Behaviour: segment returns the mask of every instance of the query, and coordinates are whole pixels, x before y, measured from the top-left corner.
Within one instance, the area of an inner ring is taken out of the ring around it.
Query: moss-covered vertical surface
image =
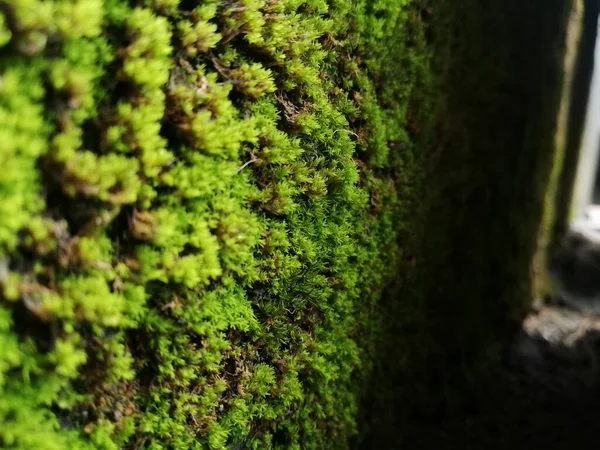
[[[506,371],[503,360],[531,299],[530,271],[554,153],[554,135],[560,101],[567,24],[573,2],[560,0],[465,0],[436,0],[424,12],[431,17],[426,36],[434,54],[429,67],[435,78],[435,92],[421,86],[412,93],[420,109],[424,98],[437,98],[435,111],[424,113],[427,118],[435,117],[435,127],[420,117],[425,132],[412,138],[419,156],[427,155],[426,181],[421,184],[425,208],[409,208],[418,220],[412,220],[412,238],[399,234],[403,251],[410,251],[401,262],[400,278],[379,304],[387,317],[371,394],[365,401],[371,431],[362,443],[362,448],[516,448],[507,444],[511,431],[505,425],[519,416],[494,416],[498,426],[484,429],[463,421],[483,410],[512,411],[515,402],[502,395],[509,391],[501,377]],[[471,447],[464,445],[466,441],[477,442]]]
[[[412,203],[421,179],[420,159],[413,140],[421,133],[418,116],[428,110],[428,52],[423,39],[423,12],[410,1],[284,0],[52,0],[0,0],[0,228],[0,447],[18,449],[103,449],[344,448],[357,430],[357,413],[362,382],[372,366],[376,302],[401,257],[397,235],[408,228]],[[418,111],[414,104],[416,91],[422,93]]]

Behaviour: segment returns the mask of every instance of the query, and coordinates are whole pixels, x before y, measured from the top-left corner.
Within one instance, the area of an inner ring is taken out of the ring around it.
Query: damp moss
[[[564,29],[570,2],[468,1],[460,8],[447,0],[0,0],[0,421],[0,447],[19,449],[345,449],[360,442],[375,449],[407,444],[410,413],[436,414],[453,401],[480,371],[497,369],[498,345],[527,303],[528,276],[552,155],[550,136],[555,121]]]
[[[371,369],[373,318],[380,292],[393,275],[401,254],[397,233],[406,227],[408,205],[422,177],[415,143],[414,91],[422,90],[420,112],[428,112],[429,58],[420,6],[411,0],[391,2],[302,0],[177,1],[67,0],[0,0],[0,253],[0,337],[2,352],[0,359],[0,442],[4,448],[76,448],[221,449],[236,445],[251,448],[344,448],[356,432],[361,381]]]

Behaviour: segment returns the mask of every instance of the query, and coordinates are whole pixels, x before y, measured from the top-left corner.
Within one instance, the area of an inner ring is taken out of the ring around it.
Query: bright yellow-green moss
[[[370,328],[374,307],[400,256],[396,235],[402,228],[402,205],[419,179],[408,121],[412,90],[428,86],[428,53],[423,40],[421,18],[411,0],[393,2],[301,0],[177,1],[71,0],[1,0],[0,5],[0,279],[3,295],[0,311],[0,447],[19,449],[222,449],[234,445],[255,449],[344,448],[355,433],[361,381],[370,370]]]
[[[292,449],[346,449],[371,427],[372,448],[403,445],[408,413],[437,411],[441,404],[452,404],[465,375],[498,358],[496,343],[525,305],[530,264],[552,152],[550,139],[556,108],[557,69],[569,1],[545,0],[537,2],[468,0],[459,6],[451,0],[0,0],[0,447],[10,449]]]

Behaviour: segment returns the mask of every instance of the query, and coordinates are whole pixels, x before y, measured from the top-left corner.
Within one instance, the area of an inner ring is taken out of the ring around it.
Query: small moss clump
[[[407,205],[420,181],[413,96],[431,84],[422,18],[414,1],[236,0],[0,0],[0,266],[0,447],[16,449],[106,449],[345,448],[356,433],[360,387],[370,370],[376,303],[402,255],[396,240],[409,221]],[[419,106],[424,113],[430,105],[424,99]]]

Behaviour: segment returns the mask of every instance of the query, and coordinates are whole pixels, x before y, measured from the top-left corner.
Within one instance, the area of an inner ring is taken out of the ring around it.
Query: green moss
[[[424,182],[424,150],[430,142],[437,104],[428,45],[417,1],[280,0],[198,1],[4,0],[0,28],[0,154],[0,281],[4,298],[0,304],[0,416],[6,426],[0,431],[0,445],[7,448],[70,448],[223,449],[242,442],[247,448],[344,449],[359,430],[358,412],[364,385],[372,368],[382,318],[378,312],[382,290],[401,269],[410,271],[399,243],[415,225],[415,213]],[[413,298],[402,313],[414,324],[421,324]]]

